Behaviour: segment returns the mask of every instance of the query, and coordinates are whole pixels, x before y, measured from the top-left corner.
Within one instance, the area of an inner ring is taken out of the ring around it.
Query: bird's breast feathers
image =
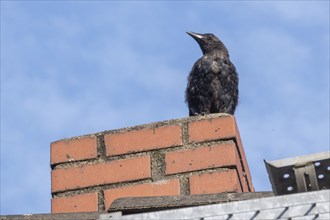
[[[218,75],[227,76],[230,68],[230,61],[227,59],[222,59],[221,57],[217,56],[218,57],[203,56],[197,61],[194,68],[192,68],[198,70],[196,71],[192,71],[195,72],[206,74],[211,74],[215,76]]]

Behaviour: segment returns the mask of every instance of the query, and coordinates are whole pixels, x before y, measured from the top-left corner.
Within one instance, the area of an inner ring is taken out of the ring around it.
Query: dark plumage
[[[214,113],[223,113],[234,114],[238,101],[238,77],[235,66],[230,62],[228,51],[224,44],[213,34],[199,34],[191,32],[186,32],[197,41],[203,53],[203,56],[195,62],[189,75],[185,96],[189,109],[189,116]]]

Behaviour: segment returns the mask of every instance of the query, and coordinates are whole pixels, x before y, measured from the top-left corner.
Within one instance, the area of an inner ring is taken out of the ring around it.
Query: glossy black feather
[[[223,113],[234,114],[238,101],[238,77],[235,66],[230,62],[228,51],[224,44],[215,36],[212,34],[198,34],[190,32],[186,32],[190,35],[197,41],[201,48],[203,55],[193,66],[188,78],[188,81],[185,96],[186,94],[186,99],[189,109],[189,115],[191,116],[203,114],[218,113]]]

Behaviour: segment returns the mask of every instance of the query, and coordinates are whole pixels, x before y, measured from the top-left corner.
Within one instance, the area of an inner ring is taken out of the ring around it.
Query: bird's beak
[[[198,41],[199,40],[203,39],[203,35],[201,34],[196,33],[192,32],[185,32],[196,40]]]

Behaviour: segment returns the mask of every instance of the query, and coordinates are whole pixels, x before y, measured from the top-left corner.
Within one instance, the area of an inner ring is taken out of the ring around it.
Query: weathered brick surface
[[[69,212],[101,211],[105,211],[115,199],[122,197],[201,194],[225,192],[245,192],[254,191],[253,186],[236,122],[234,116],[219,114],[213,114],[201,117],[192,117],[140,126],[76,138],[61,140],[51,144],[52,190],[52,212]],[[96,192],[104,192],[104,199],[102,193],[99,196]]]
[[[223,144],[218,144],[214,146],[203,146],[197,147],[190,149],[180,150],[166,153],[165,157],[166,165],[166,174],[180,173],[185,172],[205,169],[219,167],[235,165],[239,159],[237,158],[236,147],[234,143],[229,144],[225,143]]]
[[[190,136],[189,142],[193,143],[196,142],[201,142],[226,138],[230,138],[235,137],[236,133],[235,120],[233,116],[228,116],[224,117],[214,118],[198,121],[190,122],[188,126],[189,132],[189,138]]]
[[[72,189],[84,188],[85,187],[100,185],[111,183],[115,183],[143,179],[151,177],[150,158],[149,156],[143,156],[134,158],[118,160],[105,163],[92,164],[88,165],[84,165],[80,167],[74,167],[70,168],[58,169],[52,171],[52,192],[64,191]]]
[[[75,161],[83,160],[87,159],[96,158],[97,156],[97,143],[95,135],[90,137],[86,137],[68,140],[64,140],[53,142],[51,145],[51,165],[64,162]]]
[[[206,173],[198,175],[194,175],[190,177],[190,193],[193,194],[209,194],[213,193],[230,192],[242,192],[241,188],[240,187],[239,180],[237,175],[236,170],[229,170],[225,171],[209,173]]]
[[[242,179],[246,184],[249,189],[244,188],[244,190],[250,191],[254,191],[254,188],[252,184],[252,180],[247,161],[246,160],[245,154],[240,137],[239,131],[234,116],[228,116],[209,119],[205,120],[190,122],[189,125],[189,142],[191,143],[207,141],[223,139],[231,139],[231,138],[235,140],[237,145],[238,153],[239,154],[243,164],[238,164],[242,170],[239,170],[241,179],[244,174],[244,179]],[[242,171],[244,166],[244,172]]]
[[[120,133],[108,134],[104,137],[106,148],[106,152],[107,156],[125,154],[134,152],[138,152],[155,149],[165,148],[173,146],[177,146],[182,144],[181,133],[181,127],[177,125],[172,126],[164,126],[162,127],[145,129]]]
[[[240,135],[236,122],[235,123],[236,133],[236,137],[237,147],[241,156],[242,164],[240,164],[241,166],[239,172],[243,172],[243,166],[244,168],[244,174],[246,177],[245,181],[249,188],[249,191],[253,192],[255,191],[252,183],[252,179],[249,168],[246,158],[244,150],[240,136]]]
[[[51,212],[54,213],[58,213],[79,212],[97,212],[98,210],[98,193],[94,192],[96,193],[90,193],[78,195],[67,197],[61,197],[53,198],[51,204]]]
[[[255,189],[250,189],[249,186],[248,179],[247,181],[247,176],[245,171],[243,171],[242,164],[238,155],[238,153],[236,150],[236,156],[237,160],[236,165],[236,169],[240,183],[242,191],[243,192],[253,192],[254,190]]]
[[[107,190],[104,190],[105,204],[106,211],[108,209],[113,201],[118,198],[125,197],[137,197],[142,196],[140,197],[153,196],[163,196],[180,195],[180,181],[177,179],[173,179],[169,180],[166,180],[152,183],[142,184],[125,187],[116,188]]]

